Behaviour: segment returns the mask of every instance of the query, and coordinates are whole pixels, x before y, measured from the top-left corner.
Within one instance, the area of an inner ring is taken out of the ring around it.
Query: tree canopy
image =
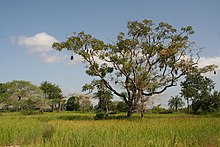
[[[60,87],[58,86],[60,85],[53,84],[47,81],[45,81],[41,83],[40,88],[43,90],[45,98],[52,99],[58,99],[62,98],[62,91]]]
[[[171,109],[173,109],[177,112],[179,107],[183,107],[185,103],[182,101],[181,96],[180,98],[177,94],[176,96],[172,96],[170,100],[169,98],[168,105]]]
[[[39,109],[43,110],[51,108],[50,107],[48,103],[49,102],[44,99],[43,98],[43,91],[37,86],[28,81],[20,80],[13,80],[13,81],[0,84],[0,102],[3,106],[2,109],[21,110],[30,110]]]
[[[18,98],[16,99],[20,100],[24,97],[28,97],[32,96],[41,97],[43,94],[42,90],[40,88],[28,81],[18,80],[14,80],[10,82],[8,82],[6,83],[7,87],[7,93],[13,97]]]
[[[144,109],[144,104],[151,95],[162,93],[168,89],[169,87],[176,86],[177,82],[180,78],[188,73],[195,72],[203,73],[215,69],[215,65],[206,66],[202,68],[198,68],[197,64],[200,58],[199,54],[200,50],[195,48],[193,42],[189,41],[189,36],[193,34],[194,32],[191,26],[183,27],[179,30],[176,29],[169,24],[164,22],[155,25],[152,20],[144,20],[142,21],[131,21],[127,23],[128,32],[124,33],[122,32],[118,34],[116,42],[112,43],[105,43],[89,34],[82,32],[74,34],[65,41],[59,43],[57,42],[53,44],[53,48],[59,51],[66,49],[82,57],[87,66],[86,73],[90,76],[96,77],[91,83],[84,86],[84,90],[92,91],[100,82],[104,84],[106,88],[113,92],[116,95],[122,98],[128,104],[128,111],[127,116],[130,117],[133,113],[139,109]]]
[[[204,113],[213,112],[220,109],[220,94],[219,92],[214,90],[215,86],[215,83],[210,78],[203,76],[199,74],[189,74],[188,76],[187,74],[185,81],[181,82],[181,94],[188,102],[188,108],[189,106],[189,101],[191,101],[191,106],[193,113]]]
[[[67,101],[66,106],[66,110],[71,111],[75,111],[80,110],[80,108],[79,101],[77,101],[77,97],[75,96],[70,97]]]

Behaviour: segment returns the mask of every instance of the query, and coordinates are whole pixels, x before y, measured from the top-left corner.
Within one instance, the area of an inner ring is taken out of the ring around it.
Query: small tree
[[[58,86],[60,85],[53,84],[47,81],[45,81],[41,83],[40,88],[42,89],[44,93],[44,97],[50,99],[60,99],[62,96],[62,89]]]
[[[59,51],[66,49],[82,57],[87,65],[87,70],[86,72],[89,76],[96,77],[90,84],[86,84],[84,88],[91,91],[95,88],[96,81],[101,81],[105,86],[109,90],[124,100],[128,107],[126,116],[131,117],[133,113],[140,109],[144,109],[144,103],[153,95],[162,93],[171,87],[176,86],[177,81],[183,76],[190,72],[205,72],[216,69],[216,66],[212,65],[202,68],[198,68],[197,64],[199,60],[199,54],[200,50],[193,49],[193,43],[189,41],[189,36],[194,33],[194,32],[191,26],[183,27],[178,31],[170,25],[168,23],[162,22],[156,25],[150,20],[144,20],[140,22],[136,21],[128,22],[128,30],[127,34],[120,32],[114,44],[107,44],[102,41],[95,38],[88,34],[81,32],[70,37],[64,42],[52,44],[54,48]]]
[[[180,98],[177,94],[176,96],[172,96],[170,100],[169,98],[168,105],[171,109],[173,109],[177,112],[179,107],[183,107],[185,103],[182,101],[181,96]]]
[[[43,91],[44,95],[44,97],[51,100],[52,102],[52,110],[57,107],[58,111],[60,108],[60,102],[63,96],[62,95],[62,89],[58,86],[60,85],[53,84],[47,81],[45,81],[41,83],[40,87]]]
[[[113,97],[112,93],[111,92],[111,91],[104,89],[100,89],[94,94],[94,98],[99,100],[98,103],[97,109],[101,111],[108,112],[111,106],[111,101]]]
[[[76,97],[74,96],[70,97],[67,101],[66,106],[66,110],[69,111],[76,111],[80,110],[80,107],[79,102],[78,102]]]

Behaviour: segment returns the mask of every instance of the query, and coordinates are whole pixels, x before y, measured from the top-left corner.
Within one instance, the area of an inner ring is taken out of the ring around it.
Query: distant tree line
[[[16,80],[12,80],[14,81],[4,83],[0,83],[0,111],[23,111],[29,113],[34,110],[38,110],[39,112],[50,111],[64,111],[62,110],[71,111],[91,111],[96,112],[96,119],[102,119],[108,117],[109,114],[114,114],[120,112],[127,112],[129,106],[123,101],[113,101],[113,95],[111,91],[101,84],[97,87],[97,91],[91,95],[77,94],[69,94],[69,96],[64,97],[62,93],[60,86],[47,81],[42,82],[39,87],[28,81]],[[161,108],[161,104],[154,106],[149,110],[144,106],[145,114],[146,112],[157,113],[165,113],[182,112],[196,114],[206,114],[215,113],[220,111],[220,92],[215,90],[215,83],[211,79],[199,74],[189,74],[185,77],[185,81],[181,81],[181,91],[179,95],[173,96],[169,99],[168,103],[169,109]],[[98,100],[97,104],[93,106],[92,100]]]
[[[14,81],[4,83],[0,83],[0,111],[20,111],[30,113],[34,110],[38,110],[40,112],[48,111],[48,112],[56,110],[57,111],[67,110],[68,111],[111,111],[124,112],[127,110],[123,107],[124,102],[112,102],[112,94],[104,92],[98,91],[93,97],[81,94],[71,94],[68,96],[63,96],[60,86],[47,81],[42,82],[39,87],[28,81],[18,80],[12,80]],[[92,99],[98,99],[98,104],[93,108]]]
[[[57,85],[46,81],[42,82],[40,86],[37,86],[28,81],[18,80],[12,80],[14,81],[4,83],[0,83],[0,109],[3,110],[13,111],[30,110],[38,110],[42,112],[45,111],[51,111],[60,109],[60,103],[63,97],[61,88]]]

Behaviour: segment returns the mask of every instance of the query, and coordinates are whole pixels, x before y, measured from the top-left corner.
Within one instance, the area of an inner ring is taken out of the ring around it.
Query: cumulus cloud
[[[219,67],[215,70],[218,71],[220,70],[219,66],[220,68],[220,56],[215,56],[217,57],[201,57],[201,58],[198,64],[199,67],[205,67],[203,66],[214,64],[218,66]],[[209,77],[213,77],[218,76],[217,74],[213,74],[213,72],[209,72],[202,75]]]
[[[12,40],[16,40],[15,42],[20,46],[23,48],[24,48],[30,53],[34,54],[38,56],[46,63],[58,63],[67,59],[67,56],[62,54],[58,53],[52,49],[52,45],[54,42],[58,42],[58,40],[54,37],[50,35],[45,32],[40,32],[42,33],[38,33],[32,36],[20,36]]]
[[[212,64],[218,65],[216,66],[220,67],[220,56],[215,56],[217,57],[201,57],[200,62],[199,60],[198,66],[201,67]],[[219,70],[220,68],[216,69]]]
[[[45,63],[58,63],[67,59],[67,56],[62,56],[58,54],[51,54],[53,55],[46,53],[41,53],[40,56]]]
[[[22,47],[26,48],[29,52],[49,52],[51,49],[51,47],[54,42],[58,42],[54,37],[44,32],[40,33],[38,33],[33,36],[28,37],[26,36],[22,36],[18,37],[17,43]]]
[[[74,55],[73,58],[73,60],[69,60],[68,65],[73,65],[79,63],[80,63],[84,60],[83,59],[82,57],[78,55]],[[69,58],[70,58],[70,57],[69,56]]]

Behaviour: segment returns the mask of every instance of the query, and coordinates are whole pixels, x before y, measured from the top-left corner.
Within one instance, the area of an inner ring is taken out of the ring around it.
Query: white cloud
[[[214,64],[218,66],[218,69],[216,70],[219,70],[220,64],[220,56],[215,56],[217,57],[201,57],[200,62],[199,60],[198,66],[201,67],[212,64]]]
[[[58,63],[67,59],[67,56],[63,56],[58,54],[51,54],[53,55],[46,53],[41,53],[40,56],[43,60],[45,63]]]
[[[73,57],[73,61],[72,59],[71,61],[69,56],[68,60],[69,58],[68,65],[73,65],[79,63],[80,63],[84,60],[83,59],[82,57],[78,55],[74,55]]]
[[[215,70],[218,71],[220,70],[219,66],[220,68],[220,55],[219,57],[217,56],[215,57],[201,57],[201,59],[199,61],[198,66],[201,67],[205,67],[203,66],[214,64],[218,66],[219,67]],[[217,74],[213,74],[213,72],[209,72],[202,75],[209,77],[214,77],[219,75]]]
[[[58,42],[54,37],[44,32],[40,32],[42,33],[38,33],[33,36],[28,37],[26,36],[22,36],[18,37],[17,41],[18,45],[25,48],[30,52],[50,52],[48,51],[52,50],[52,45],[54,42]]]
[[[75,54],[73,57],[73,60],[69,60],[68,65],[72,65],[83,62],[83,58],[79,55]],[[102,64],[106,63],[106,64],[111,67],[114,66],[110,63],[100,59],[99,58],[95,56],[94,58],[95,62],[96,62],[101,65]]]
[[[54,37],[44,32],[41,32],[29,37],[25,36],[20,36],[16,39],[16,43],[20,46],[26,49],[27,49],[27,51],[34,54],[38,56],[46,63],[58,63],[67,59],[67,56],[57,52],[56,51],[52,49],[52,45],[54,42],[58,42],[58,40]],[[14,38],[13,40],[15,40]]]

